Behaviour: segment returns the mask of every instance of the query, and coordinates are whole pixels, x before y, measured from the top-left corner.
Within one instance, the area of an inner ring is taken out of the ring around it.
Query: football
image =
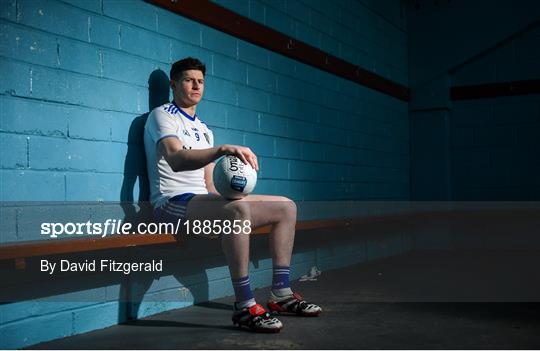
[[[229,155],[221,158],[216,164],[213,173],[213,178],[214,184],[218,192],[226,199],[239,199],[244,197],[254,190],[257,180],[257,173],[249,164],[245,164],[236,156]]]

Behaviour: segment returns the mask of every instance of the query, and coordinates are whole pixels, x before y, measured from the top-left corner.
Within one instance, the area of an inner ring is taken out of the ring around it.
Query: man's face
[[[183,72],[181,78],[177,81],[171,81],[171,85],[175,99],[179,101],[183,106],[181,107],[190,107],[195,105],[199,103],[202,98],[204,90],[204,78],[203,73],[199,70],[187,70]]]

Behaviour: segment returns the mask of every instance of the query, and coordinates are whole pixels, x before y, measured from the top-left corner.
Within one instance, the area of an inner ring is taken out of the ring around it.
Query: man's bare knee
[[[251,212],[249,203],[242,201],[234,201],[227,203],[224,207],[224,213],[227,218],[233,220],[237,219],[244,220],[249,220],[251,217]]]
[[[282,216],[288,219],[294,219],[295,221],[297,214],[297,208],[296,203],[292,200],[288,198],[284,197],[280,197],[279,199],[280,205],[280,211],[282,212]]]

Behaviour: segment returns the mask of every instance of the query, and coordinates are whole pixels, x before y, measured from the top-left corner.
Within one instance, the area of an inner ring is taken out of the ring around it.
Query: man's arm
[[[170,166],[172,170],[176,172],[194,170],[202,168],[206,166],[218,158],[224,155],[233,155],[239,157],[245,164],[249,164],[256,170],[258,170],[258,164],[257,157],[249,148],[236,145],[223,145],[206,149],[183,149],[183,143],[178,139],[174,137],[168,137],[159,141],[158,146],[158,151],[163,156]]]
[[[206,187],[209,193],[218,193],[218,192],[215,187],[213,181],[213,172],[215,165],[216,164],[212,162],[210,163],[204,167],[204,175]]]
[[[215,147],[206,149],[194,150],[196,149],[183,149],[183,143],[178,139],[174,137],[168,137],[161,140],[158,145],[158,150],[161,155],[163,155],[173,171],[177,172],[182,171],[196,170],[204,167],[222,155],[219,147]]]

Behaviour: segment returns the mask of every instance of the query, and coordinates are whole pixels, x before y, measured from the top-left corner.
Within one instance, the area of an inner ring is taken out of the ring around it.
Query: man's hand
[[[251,150],[250,148],[242,146],[225,144],[225,145],[220,146],[220,153],[223,155],[233,155],[237,157],[245,164],[250,164],[252,168],[257,171],[259,170],[257,157]]]

